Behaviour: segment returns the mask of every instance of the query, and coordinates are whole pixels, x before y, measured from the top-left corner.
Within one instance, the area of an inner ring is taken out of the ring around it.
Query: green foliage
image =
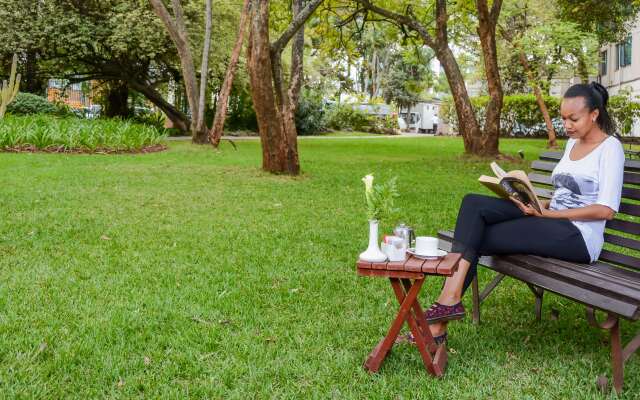
[[[33,94],[20,92],[16,97],[13,103],[12,102],[6,110],[10,113],[16,115],[43,114],[55,114],[60,111],[59,107],[40,96]]]
[[[295,122],[298,135],[312,135],[320,133],[326,130],[324,114],[325,114],[325,106],[321,93],[307,90],[303,90],[301,94],[295,116]]]
[[[242,130],[257,131],[257,120],[250,92],[248,86],[238,84],[235,81],[229,99],[228,113],[225,122],[225,130]]]
[[[382,90],[382,96],[387,103],[394,103],[400,107],[407,108],[417,103],[421,98],[422,93],[429,87],[432,86],[432,74],[429,64],[430,60],[433,56],[431,50],[427,48],[419,48],[419,50],[407,50],[395,53],[390,56],[390,61],[383,76],[381,84]]]
[[[624,136],[630,134],[634,121],[640,120],[640,103],[639,103],[631,97],[630,93],[626,92],[621,92],[621,94],[615,96],[611,96],[609,100],[607,109],[614,123],[617,133]]]
[[[535,136],[546,136],[547,132],[543,117],[534,95],[530,94],[520,94],[504,96],[501,117],[501,135],[506,136],[522,135]],[[640,119],[640,103],[635,102],[628,93],[623,93],[609,98],[608,109],[617,132],[621,135],[626,135],[630,133],[634,120]],[[564,128],[559,118],[561,98],[550,96],[543,96],[557,134],[564,135]],[[440,115],[443,120],[448,121],[453,131],[457,133],[457,117],[451,99],[447,98],[442,104],[440,110]],[[489,99],[488,95],[471,98],[474,110],[480,124],[483,125],[485,120],[485,107]]]
[[[326,123],[327,127],[336,130],[345,130],[366,131],[373,125],[374,117],[370,116],[362,110],[358,109],[355,105],[342,103],[344,104],[334,104],[330,106],[326,112]]]
[[[365,185],[365,202],[367,210],[367,216],[368,220],[374,220],[381,221],[386,218],[390,217],[399,211],[394,207],[395,203],[395,199],[399,197],[399,194],[397,188],[397,177],[390,178],[387,182],[380,184],[375,184],[373,175],[370,174],[361,179]]]
[[[9,115],[0,126],[0,149],[31,147],[41,150],[54,147],[68,151],[77,150],[90,152],[99,151],[131,151],[158,144],[165,138],[165,134],[152,127],[115,119],[105,120],[107,119],[86,120],[74,118],[59,118],[45,115],[15,116]]]

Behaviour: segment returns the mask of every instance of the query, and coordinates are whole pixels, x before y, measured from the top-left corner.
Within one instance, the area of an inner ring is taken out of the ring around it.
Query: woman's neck
[[[597,144],[605,140],[609,136],[601,130],[599,126],[595,125],[587,134],[580,139],[583,143],[588,144]]]

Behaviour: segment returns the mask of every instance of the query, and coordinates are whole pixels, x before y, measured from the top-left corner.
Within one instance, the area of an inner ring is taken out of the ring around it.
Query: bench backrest
[[[603,249],[598,260],[626,268],[640,271],[640,258],[629,253],[639,254],[640,248],[640,223],[634,221],[640,216],[640,204],[634,204],[628,201],[640,201],[640,173],[640,161],[627,159],[625,162],[624,181],[622,192],[622,200],[619,211],[613,220],[607,221],[606,225],[607,229],[604,236],[605,242],[623,248],[619,250]],[[534,170],[528,175],[532,183],[542,185],[536,187],[536,194],[542,198],[550,198],[553,193],[550,174],[555,166],[562,156],[562,152],[545,152],[540,156],[540,160],[533,161],[531,168]],[[622,249],[631,249],[626,251]]]

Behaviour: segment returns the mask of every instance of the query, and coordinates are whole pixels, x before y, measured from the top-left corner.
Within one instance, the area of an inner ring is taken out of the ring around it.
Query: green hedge
[[[65,107],[57,105],[48,101],[46,98],[29,93],[20,92],[12,102],[7,107],[7,112],[14,115],[48,114],[65,115],[70,113]]]
[[[501,118],[501,136],[547,136],[546,128],[543,117],[533,94],[520,94],[516,95],[504,96]],[[633,102],[629,95],[625,94],[610,97],[608,109],[619,134],[624,135],[629,134],[634,119],[640,118],[640,103]],[[550,96],[543,96],[558,135],[566,134],[559,115],[561,98]],[[458,132],[458,126],[457,116],[451,98],[445,100],[441,106],[440,115],[443,120],[449,122],[451,131]],[[476,117],[482,126],[484,126],[486,105],[490,99],[487,95],[471,98]]]

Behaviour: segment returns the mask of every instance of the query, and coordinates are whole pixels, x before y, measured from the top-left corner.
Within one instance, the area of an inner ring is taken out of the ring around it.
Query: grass
[[[68,151],[94,152],[109,151],[138,151],[153,146],[159,145],[164,139],[165,135],[153,127],[111,119],[102,119],[90,120],[71,117],[59,118],[43,115],[13,116],[8,115],[0,121],[0,149],[9,150],[45,150],[61,152]]]
[[[402,212],[399,218],[415,227],[420,235],[453,226],[460,199],[469,191],[483,191],[475,180],[489,169],[486,161],[461,158],[462,141],[452,138],[300,141],[302,177],[271,176],[260,171],[260,148],[258,142],[241,142],[236,152],[225,142],[220,153],[184,142],[171,143],[169,151],[144,155],[103,156],[0,153],[0,202],[0,398],[216,398],[475,399],[517,399],[600,398],[595,385],[596,375],[610,370],[605,334],[586,325],[583,306],[547,294],[541,323],[534,322],[533,297],[525,285],[507,279],[485,303],[480,328],[467,321],[451,324],[449,365],[445,378],[438,381],[427,376],[417,351],[409,346],[396,347],[377,375],[370,375],[361,368],[367,354],[385,333],[397,307],[387,281],[355,277],[354,261],[366,246],[368,229],[364,213],[361,177],[371,172],[381,179],[398,175]],[[530,161],[544,148],[544,140],[502,140],[502,151],[512,154],[522,148]],[[634,399],[640,391],[640,363],[635,356],[627,365],[624,399]],[[434,279],[423,292],[422,303],[429,304],[442,283]],[[623,322],[625,342],[638,327]],[[561,312],[557,321],[549,318],[551,308]],[[485,283],[492,277],[483,269],[480,280]]]

